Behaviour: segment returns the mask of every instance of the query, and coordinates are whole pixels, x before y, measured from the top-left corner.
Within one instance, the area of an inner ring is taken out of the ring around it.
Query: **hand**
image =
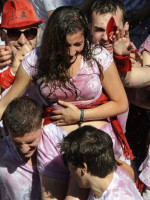
[[[3,67],[9,65],[11,63],[12,55],[12,51],[10,47],[11,46],[0,45],[0,67]]]
[[[113,48],[114,52],[116,55],[125,56],[129,55],[131,51],[133,48],[133,44],[131,41],[130,43],[129,32],[128,30],[119,29],[115,32],[117,33],[113,36]]]
[[[142,56],[140,52],[134,53],[131,52],[130,54],[130,58],[132,65],[132,67],[142,67],[143,65],[143,60]]]
[[[59,100],[58,103],[64,107],[65,107],[65,109],[57,110],[53,111],[52,114],[51,118],[53,122],[54,123],[60,126],[62,126],[77,123],[75,122],[79,122],[80,118],[80,109],[77,108],[77,107],[70,103],[62,101]]]
[[[11,70],[15,75],[19,67],[24,56],[32,50],[32,46],[28,44],[24,44],[26,45],[23,45],[21,49],[17,52],[16,53],[12,63]]]

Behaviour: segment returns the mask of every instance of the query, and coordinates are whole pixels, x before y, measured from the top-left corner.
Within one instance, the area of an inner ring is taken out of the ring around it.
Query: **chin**
[[[26,158],[31,158],[33,156],[34,152],[30,152],[29,154],[25,154],[23,155],[25,159]]]
[[[79,187],[82,188],[87,188],[86,185],[80,182],[78,182]]]

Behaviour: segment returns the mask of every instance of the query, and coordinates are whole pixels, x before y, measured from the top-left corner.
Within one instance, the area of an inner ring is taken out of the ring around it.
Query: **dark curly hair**
[[[105,177],[116,170],[117,163],[116,162],[113,149],[113,145],[111,137],[106,133],[101,130],[91,126],[84,126],[75,130],[70,133],[63,139],[62,143],[59,144],[61,151],[63,154],[64,163],[66,164],[71,163],[71,164],[76,167],[74,168],[83,167],[83,163],[86,163],[88,167],[88,171],[89,171],[91,175],[97,176],[103,178]]]
[[[84,47],[81,53],[84,59],[84,60],[88,61],[91,66],[93,60],[96,62],[100,69],[102,75],[102,69],[100,64],[93,58],[92,53],[89,30],[87,20],[79,8],[75,8],[68,6],[64,7],[60,7],[55,10],[49,19],[46,26],[43,37],[41,47],[41,55],[39,60],[38,71],[35,77],[34,76],[34,81],[37,82],[40,88],[41,89],[45,87],[49,87],[49,96],[56,90],[56,86],[63,90],[63,87],[68,90],[77,95],[77,89],[74,85],[68,71],[71,65],[71,59],[68,53],[69,49],[66,39],[67,34],[72,35],[82,30],[84,34]]]

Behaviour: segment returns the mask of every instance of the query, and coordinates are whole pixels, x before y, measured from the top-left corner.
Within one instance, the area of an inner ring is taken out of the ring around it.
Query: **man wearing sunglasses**
[[[1,55],[6,58],[5,59],[3,59],[8,61],[9,64],[10,60],[10,48],[12,52],[12,57],[11,64],[7,66],[0,70],[0,81],[1,89],[2,91],[8,88],[13,82],[17,71],[21,61],[24,56],[34,48],[35,48],[39,34],[40,29],[39,31],[38,25],[42,23],[45,20],[43,19],[38,20],[36,16],[35,12],[30,2],[25,0],[18,0],[14,1],[12,0],[8,0],[4,5],[2,13],[2,23],[1,21],[0,29],[2,29],[6,31],[7,35],[7,39],[6,46],[1,46],[0,51],[0,57]]]
[[[7,90],[5,89],[7,88],[11,85],[15,77],[15,74],[18,69],[19,66],[21,61],[25,54],[32,50],[36,45],[39,33],[40,29],[39,31],[38,25],[42,23],[44,19],[38,20],[37,18],[34,10],[30,2],[26,0],[18,0],[14,1],[12,0],[8,0],[4,5],[2,13],[2,19],[1,23],[0,28],[3,32],[7,34],[6,43],[6,45],[1,45],[0,48],[0,89],[1,89],[0,93],[4,90],[5,90],[2,94],[1,96],[5,94]],[[9,198],[6,191],[5,192],[5,188],[0,179],[0,199],[9,199]],[[3,123],[0,122],[0,137],[4,136],[5,132],[3,127]],[[20,199],[22,198],[18,196],[19,200]],[[39,194],[39,191],[36,193]],[[39,195],[39,199],[41,199],[40,197]],[[16,199],[14,198],[12,197],[12,199]],[[31,190],[32,192],[32,187]],[[25,197],[28,198],[30,197]]]

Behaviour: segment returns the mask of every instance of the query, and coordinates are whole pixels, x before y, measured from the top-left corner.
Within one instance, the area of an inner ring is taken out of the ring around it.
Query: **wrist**
[[[10,72],[14,77],[15,75],[17,71],[18,70],[13,67],[10,68]]]
[[[114,53],[114,60],[116,64],[118,71],[124,73],[128,73],[126,72],[131,71],[131,65],[130,56],[123,56],[115,55]]]
[[[79,122],[80,124],[83,123],[84,119],[84,110],[82,108],[80,111],[80,121]]]

